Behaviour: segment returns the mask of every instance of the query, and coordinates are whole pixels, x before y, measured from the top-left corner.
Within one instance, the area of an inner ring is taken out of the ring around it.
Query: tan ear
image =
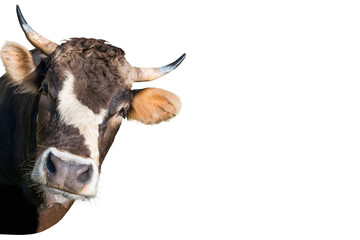
[[[7,74],[11,81],[15,85],[20,86],[21,90],[27,92],[37,92],[37,88],[31,83],[27,77],[32,73],[33,73],[36,68],[33,58],[30,52],[24,47],[19,44],[12,42],[7,42],[3,47],[0,52],[0,56],[2,60],[6,70]]]
[[[181,105],[180,100],[177,96],[170,92],[166,91],[162,89],[152,88],[147,88],[145,89],[137,90],[133,90],[133,96],[130,108],[128,112],[128,119],[132,120],[136,120],[141,122],[145,124],[156,124],[170,119],[178,114]]]

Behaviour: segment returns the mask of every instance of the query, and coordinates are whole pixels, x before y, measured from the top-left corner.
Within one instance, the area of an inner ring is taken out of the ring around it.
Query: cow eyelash
[[[122,117],[124,120],[127,116],[127,112],[125,108],[121,108],[121,109],[118,114],[118,115],[122,116]]]
[[[48,93],[48,85],[46,81],[43,81],[40,88],[39,87],[38,91],[45,95],[49,94]]]

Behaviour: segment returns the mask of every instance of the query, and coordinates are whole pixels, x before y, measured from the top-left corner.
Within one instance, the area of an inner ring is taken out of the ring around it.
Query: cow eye
[[[45,95],[49,94],[48,93],[48,86],[47,81],[43,81],[40,88],[39,87],[39,92],[40,92]]]
[[[127,116],[127,112],[125,108],[121,108],[121,109],[118,114],[118,115],[122,116],[122,117],[124,120]]]

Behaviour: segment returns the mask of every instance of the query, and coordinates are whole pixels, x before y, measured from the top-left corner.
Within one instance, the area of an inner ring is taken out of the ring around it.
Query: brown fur
[[[71,207],[73,203],[73,201],[71,201],[69,205],[69,206],[64,207],[63,205],[59,204],[53,204],[48,207],[40,214],[39,219],[39,223],[37,227],[37,232],[41,232],[49,228],[59,222]]]
[[[134,95],[132,100],[131,107],[128,113],[128,119],[135,120],[139,121],[146,124],[155,124],[168,120],[173,117],[177,115],[179,111],[181,106],[180,99],[174,94],[169,92],[162,89],[152,88],[147,88],[139,91],[134,91]]]
[[[57,52],[55,54],[52,65],[57,67],[57,71],[62,73],[66,70],[70,71],[74,76],[76,80],[74,89],[79,101],[83,104],[87,106],[97,114],[98,114],[101,108],[106,108],[110,102],[115,90],[121,88],[122,90],[131,88],[131,84],[121,73],[119,64],[124,58],[125,54],[123,50],[106,43],[104,40],[89,39],[81,38],[74,38],[69,41],[61,45]]]

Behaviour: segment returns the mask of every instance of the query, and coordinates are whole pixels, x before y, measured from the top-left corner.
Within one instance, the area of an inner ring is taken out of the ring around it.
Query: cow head
[[[126,60],[124,51],[101,40],[80,38],[72,39],[60,45],[55,44],[34,31],[27,23],[23,17],[18,6],[17,11],[20,24],[28,39],[37,49],[42,51],[46,59],[41,68],[35,64],[33,57],[30,52],[19,44],[9,42],[5,44],[1,52],[1,56],[11,83],[18,86],[19,95],[25,92],[38,96],[37,131],[37,146],[35,162],[31,174],[31,179],[42,186],[45,192],[55,194],[60,194],[70,199],[79,199],[90,198],[96,195],[100,169],[102,163],[124,118],[136,120],[146,124],[155,124],[171,118],[177,114],[180,108],[180,101],[177,96],[165,90],[152,88],[137,90],[131,90],[133,82],[153,80],[164,75],[177,67],[185,59],[185,54],[171,64],[158,68],[142,68],[132,67]]]

